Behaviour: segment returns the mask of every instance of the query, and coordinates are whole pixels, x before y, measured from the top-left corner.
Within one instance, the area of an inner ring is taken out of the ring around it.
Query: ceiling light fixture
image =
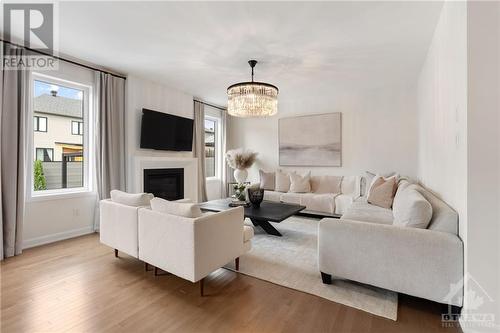
[[[240,117],[264,117],[276,115],[278,103],[277,97],[279,91],[277,87],[271,84],[260,82],[254,82],[254,68],[257,63],[257,60],[249,60],[248,62],[251,68],[251,74],[252,78],[251,82],[242,82],[232,85],[227,88],[228,102],[228,113],[233,116]]]

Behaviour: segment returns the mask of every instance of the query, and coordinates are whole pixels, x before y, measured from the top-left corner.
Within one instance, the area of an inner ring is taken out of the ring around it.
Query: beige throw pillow
[[[368,194],[367,202],[371,204],[385,208],[390,209],[392,205],[397,187],[396,177],[392,177],[388,179],[384,179],[383,177],[378,177],[373,183]]]
[[[296,193],[307,193],[311,191],[310,178],[310,172],[309,172],[303,176],[293,173],[290,174],[290,183],[291,181],[289,192]]]
[[[290,188],[290,176],[286,173],[280,170],[277,170],[275,174],[275,191],[282,192],[288,192]]]
[[[160,198],[155,198],[151,200],[151,209],[156,212],[165,213],[173,215],[186,217],[189,218],[196,218],[202,216],[201,210],[197,204],[180,202],[170,201]]]
[[[274,191],[275,189],[275,173],[273,172],[268,173],[263,171],[264,170],[259,170],[260,178],[260,188],[265,190]]]
[[[110,193],[111,200],[114,202],[129,206],[137,207],[144,206],[150,206],[150,201],[155,195],[148,193],[129,193],[118,190],[111,190]]]
[[[340,190],[342,180],[342,176],[312,176],[310,180],[311,188],[311,192],[320,194],[333,193],[341,193],[341,188]]]

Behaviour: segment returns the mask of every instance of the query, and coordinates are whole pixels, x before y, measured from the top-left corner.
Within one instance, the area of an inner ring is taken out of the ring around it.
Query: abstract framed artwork
[[[340,167],[342,164],[342,117],[340,112],[334,113],[321,114],[306,116],[289,117],[279,119],[279,164],[282,166],[335,166]]]

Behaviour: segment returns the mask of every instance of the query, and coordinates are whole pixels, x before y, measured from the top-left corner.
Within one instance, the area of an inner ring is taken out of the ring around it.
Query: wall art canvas
[[[329,113],[307,116],[303,116],[284,118],[279,119],[279,161],[281,166],[341,166],[342,160],[341,129],[342,125],[341,113]]]

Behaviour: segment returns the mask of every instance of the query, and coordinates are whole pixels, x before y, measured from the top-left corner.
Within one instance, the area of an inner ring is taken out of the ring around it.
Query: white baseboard
[[[87,234],[94,233],[94,229],[92,225],[87,227],[81,228],[62,232],[44,236],[34,238],[23,241],[23,249],[26,249],[58,241],[72,238],[80,236]]]

